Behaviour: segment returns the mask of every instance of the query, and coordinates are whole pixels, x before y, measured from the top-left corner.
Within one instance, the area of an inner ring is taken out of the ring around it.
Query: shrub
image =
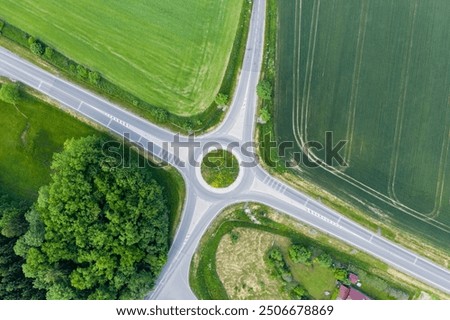
[[[348,279],[348,271],[344,269],[340,268],[338,268],[334,270],[334,275],[336,279],[337,280],[342,282],[346,282]]]
[[[326,253],[323,253],[314,259],[321,265],[328,268],[332,266],[333,261],[330,255]]]
[[[45,49],[44,56],[49,60],[51,60],[53,57],[54,52],[53,48],[49,47],[46,47]]]
[[[30,49],[33,54],[40,56],[44,53],[44,48],[41,43],[37,42],[34,42],[30,44]]]
[[[95,71],[90,71],[89,74],[89,81],[91,84],[98,85],[99,81],[100,81],[101,77],[99,73]]]
[[[2,31],[5,24],[4,21],[0,20],[0,33]]]
[[[71,74],[76,74],[76,70],[77,70],[76,66],[73,64],[69,64],[69,72],[73,73]]]
[[[306,248],[299,245],[292,245],[289,249],[289,256],[294,263],[299,263],[310,264],[311,260],[312,252]]]
[[[269,110],[266,108],[262,108],[260,112],[260,116],[262,121],[265,123],[271,120],[271,116]]]
[[[306,289],[301,286],[302,285],[297,285],[291,290],[290,294],[293,299],[301,299],[307,295],[307,293]]]
[[[187,131],[192,131],[193,127],[192,121],[190,120],[185,120],[183,123],[182,127]]]
[[[77,65],[76,69],[77,71],[77,76],[82,79],[84,79],[88,77],[88,71],[85,67],[81,65]]]
[[[240,236],[238,232],[234,231],[231,231],[230,236],[232,244],[236,244],[238,241]]]
[[[157,121],[163,123],[168,121],[169,113],[165,110],[160,108],[156,108],[156,106],[153,110],[154,115]],[[191,122],[183,124],[187,127],[192,126]]]
[[[1,86],[0,91],[0,99],[5,102],[7,103],[14,104],[19,100],[20,96],[19,85],[16,83],[6,83]]]
[[[28,41],[28,45],[30,46],[37,41],[36,40],[34,37],[30,36],[27,41]]]
[[[227,105],[229,101],[229,99],[228,95],[221,93],[220,93],[216,96],[215,100],[216,104],[220,106]]]
[[[257,86],[257,96],[264,100],[270,100],[272,95],[272,86],[270,82],[266,80],[262,80]]]

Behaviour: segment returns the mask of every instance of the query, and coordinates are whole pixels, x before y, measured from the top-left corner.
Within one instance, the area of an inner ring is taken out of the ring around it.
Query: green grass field
[[[279,6],[280,23],[278,57],[278,74],[276,98],[276,130],[279,140],[291,140],[302,146],[307,141],[324,141],[326,131],[333,132],[335,141],[342,140],[349,141],[342,153],[349,164],[348,168],[326,167],[322,170],[302,167],[302,174],[321,183],[328,190],[337,191],[351,199],[356,198],[378,218],[394,222],[422,235],[437,243],[448,244],[450,237],[450,90],[450,22],[447,13],[450,8],[450,2],[443,0],[430,1],[420,0],[390,0],[374,1],[362,0],[306,1],[296,0]],[[316,152],[317,158],[324,159],[324,152]]]
[[[203,159],[201,166],[201,172],[202,176],[206,182],[210,185],[215,188],[224,188],[229,186],[235,181],[238,176],[239,172],[239,164],[235,156],[227,151],[220,149],[221,150],[212,151],[207,154]]]
[[[94,134],[106,135],[53,106],[41,101],[27,93],[22,92],[21,101],[15,106],[0,101],[0,189],[5,193],[18,200],[24,200],[30,204],[36,200],[39,188],[50,182],[50,166],[54,152],[62,151],[64,142],[68,139],[83,137]],[[181,209],[184,201],[184,181],[174,168],[151,168],[147,166],[144,170],[152,170],[153,177],[164,187],[170,212],[170,240],[174,237],[181,213]]]
[[[329,299],[329,297],[325,296],[324,293],[326,291],[332,292],[334,290],[336,282],[333,271],[328,268],[323,267],[316,263],[313,263],[312,266],[306,266],[302,264],[296,264],[292,263],[288,258],[287,261],[293,276],[295,280],[302,284],[313,298],[319,300]]]
[[[98,0],[94,2],[86,0],[63,2],[54,0],[34,1],[28,0],[22,1],[0,0],[0,17],[59,50],[68,57],[101,73],[109,80],[151,104],[159,106],[179,115],[193,115],[206,109],[213,101],[221,84],[228,62],[239,21],[243,0],[221,0],[217,1],[197,0],[184,1],[180,0],[135,2]]]
[[[97,133],[97,131],[58,109],[40,101],[27,94],[16,108],[12,105],[0,101],[0,154],[0,188],[13,197],[25,199],[30,202],[36,200],[38,188],[50,182],[50,169],[53,153],[61,151],[65,141],[70,138],[87,136]]]

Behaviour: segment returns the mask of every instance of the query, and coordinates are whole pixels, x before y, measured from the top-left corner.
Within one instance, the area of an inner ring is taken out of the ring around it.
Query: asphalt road
[[[186,181],[187,196],[179,228],[169,253],[168,261],[161,274],[154,289],[146,298],[155,299],[196,299],[189,286],[189,269],[192,257],[203,234],[221,210],[230,205],[242,202],[261,202],[346,242],[382,260],[388,264],[447,293],[450,293],[450,271],[411,252],[353,222],[336,212],[271,176],[260,166],[241,167],[240,175],[236,183],[224,190],[213,189],[206,185],[199,174],[199,168],[188,164],[190,159],[201,159],[203,147],[212,142],[224,147],[252,141],[255,128],[257,103],[256,86],[259,80],[262,57],[265,19],[265,0],[254,1],[247,47],[242,70],[234,98],[223,123],[215,129],[195,139],[201,145],[190,154],[185,147],[178,153],[171,144],[167,148],[164,143],[174,141],[174,133],[159,127],[84,89],[47,72],[0,47],[0,74],[21,82],[45,94],[60,103],[62,107],[77,113],[121,136],[127,135],[131,141],[178,169]],[[252,158],[247,153],[235,147],[233,151],[241,162],[245,162]],[[188,142],[188,137],[180,136],[180,142]]]

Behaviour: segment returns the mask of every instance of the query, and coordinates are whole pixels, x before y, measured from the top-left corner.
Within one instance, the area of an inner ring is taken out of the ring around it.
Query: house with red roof
[[[359,278],[356,274],[352,273],[350,273],[348,277],[348,280],[353,284],[357,284],[359,280]]]
[[[351,287],[341,284],[339,288],[339,294],[337,300],[371,300],[370,298],[361,292]]]

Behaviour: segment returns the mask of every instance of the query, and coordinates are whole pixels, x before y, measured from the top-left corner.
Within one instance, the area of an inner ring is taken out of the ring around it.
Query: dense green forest
[[[106,140],[96,136],[67,140],[63,151],[53,156],[51,183],[40,188],[37,201],[32,205],[15,202],[4,195],[0,199],[0,251],[0,299],[140,299],[149,291],[166,260],[169,245],[168,236],[169,223],[167,204],[160,185],[153,179],[149,171],[138,169],[137,162],[129,161],[129,166],[122,166],[119,153],[109,153],[105,150]]]

